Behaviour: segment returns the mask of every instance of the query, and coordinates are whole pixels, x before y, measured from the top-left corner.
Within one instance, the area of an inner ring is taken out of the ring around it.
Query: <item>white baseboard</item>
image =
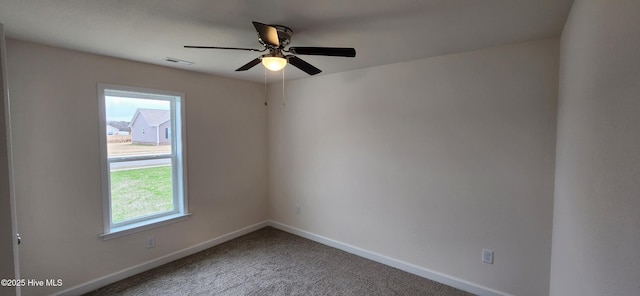
[[[67,296],[68,295],[81,295],[107,285],[137,274],[176,260],[199,252],[228,241],[270,225],[269,221],[265,221],[246,227],[201,243],[152,260],[114,273],[64,290],[53,295]]]
[[[328,246],[402,270],[440,283],[481,296],[509,296],[511,295],[444,274],[360,248],[325,237],[275,221],[267,220],[232,232],[193,246],[117,272],[61,291],[53,295],[60,296],[66,296],[81,295],[115,282],[162,265],[207,249],[252,232],[265,227],[270,226]]]
[[[325,237],[303,230],[275,221],[269,220],[268,225],[273,227],[322,244],[362,257],[417,275],[421,277],[435,281],[458,289],[482,296],[508,296],[511,295],[476,284],[434,271],[406,262],[392,258],[373,252],[347,244]]]

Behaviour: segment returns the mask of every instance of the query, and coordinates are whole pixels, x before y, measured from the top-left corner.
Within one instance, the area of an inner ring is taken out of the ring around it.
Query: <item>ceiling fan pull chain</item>
[[[285,70],[283,67],[282,72],[282,106],[285,107],[286,107],[285,94],[285,87],[284,74]]]
[[[264,69],[264,94],[265,100],[264,105],[267,106],[268,104],[267,100],[268,102],[267,81],[267,71],[265,67]]]

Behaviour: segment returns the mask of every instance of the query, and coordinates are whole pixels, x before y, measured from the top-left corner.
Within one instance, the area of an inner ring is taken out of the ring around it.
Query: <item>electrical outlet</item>
[[[489,264],[493,264],[494,260],[494,252],[493,250],[483,249],[482,252],[482,262],[485,263]]]
[[[147,249],[154,248],[156,244],[156,241],[155,236],[152,236],[147,238]]]
[[[296,213],[297,215],[301,214],[301,207],[300,205],[296,205]]]

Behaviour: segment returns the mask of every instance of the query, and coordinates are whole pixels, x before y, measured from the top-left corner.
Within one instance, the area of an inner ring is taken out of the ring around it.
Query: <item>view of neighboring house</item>
[[[129,122],[125,121],[108,121],[107,132],[108,136],[109,134],[109,126],[115,127],[117,130],[117,135],[126,136],[130,134],[130,126]],[[116,133],[112,134],[116,136]]]
[[[119,130],[118,128],[113,126],[114,125],[107,124],[106,126],[106,130],[107,136],[119,135],[118,134]]]
[[[162,145],[166,145],[170,144],[170,137],[171,137],[169,129],[171,123],[169,110],[149,109],[138,108],[133,116],[130,124],[132,144]]]

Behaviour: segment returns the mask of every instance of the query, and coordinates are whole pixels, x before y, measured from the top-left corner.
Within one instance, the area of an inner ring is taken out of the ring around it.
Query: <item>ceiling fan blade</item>
[[[252,22],[261,40],[267,45],[269,45],[275,47],[279,47],[279,40],[277,30],[275,27],[253,21],[254,22]]]
[[[244,50],[249,51],[262,52],[266,50],[266,49],[261,50],[250,48],[246,48],[228,47],[224,47],[206,46],[184,46],[184,48],[189,48],[208,49],[217,49],[236,50]]]
[[[314,55],[329,56],[352,57],[356,57],[356,52],[354,48],[347,48],[325,47],[290,47],[289,50],[290,53],[302,55]]]
[[[317,68],[303,60],[295,56],[287,56],[288,62],[292,65],[296,67],[310,75],[315,75],[322,72],[321,70]]]
[[[248,70],[258,64],[261,63],[261,59],[259,58],[257,58],[251,61],[239,68],[234,71],[244,71]]]

